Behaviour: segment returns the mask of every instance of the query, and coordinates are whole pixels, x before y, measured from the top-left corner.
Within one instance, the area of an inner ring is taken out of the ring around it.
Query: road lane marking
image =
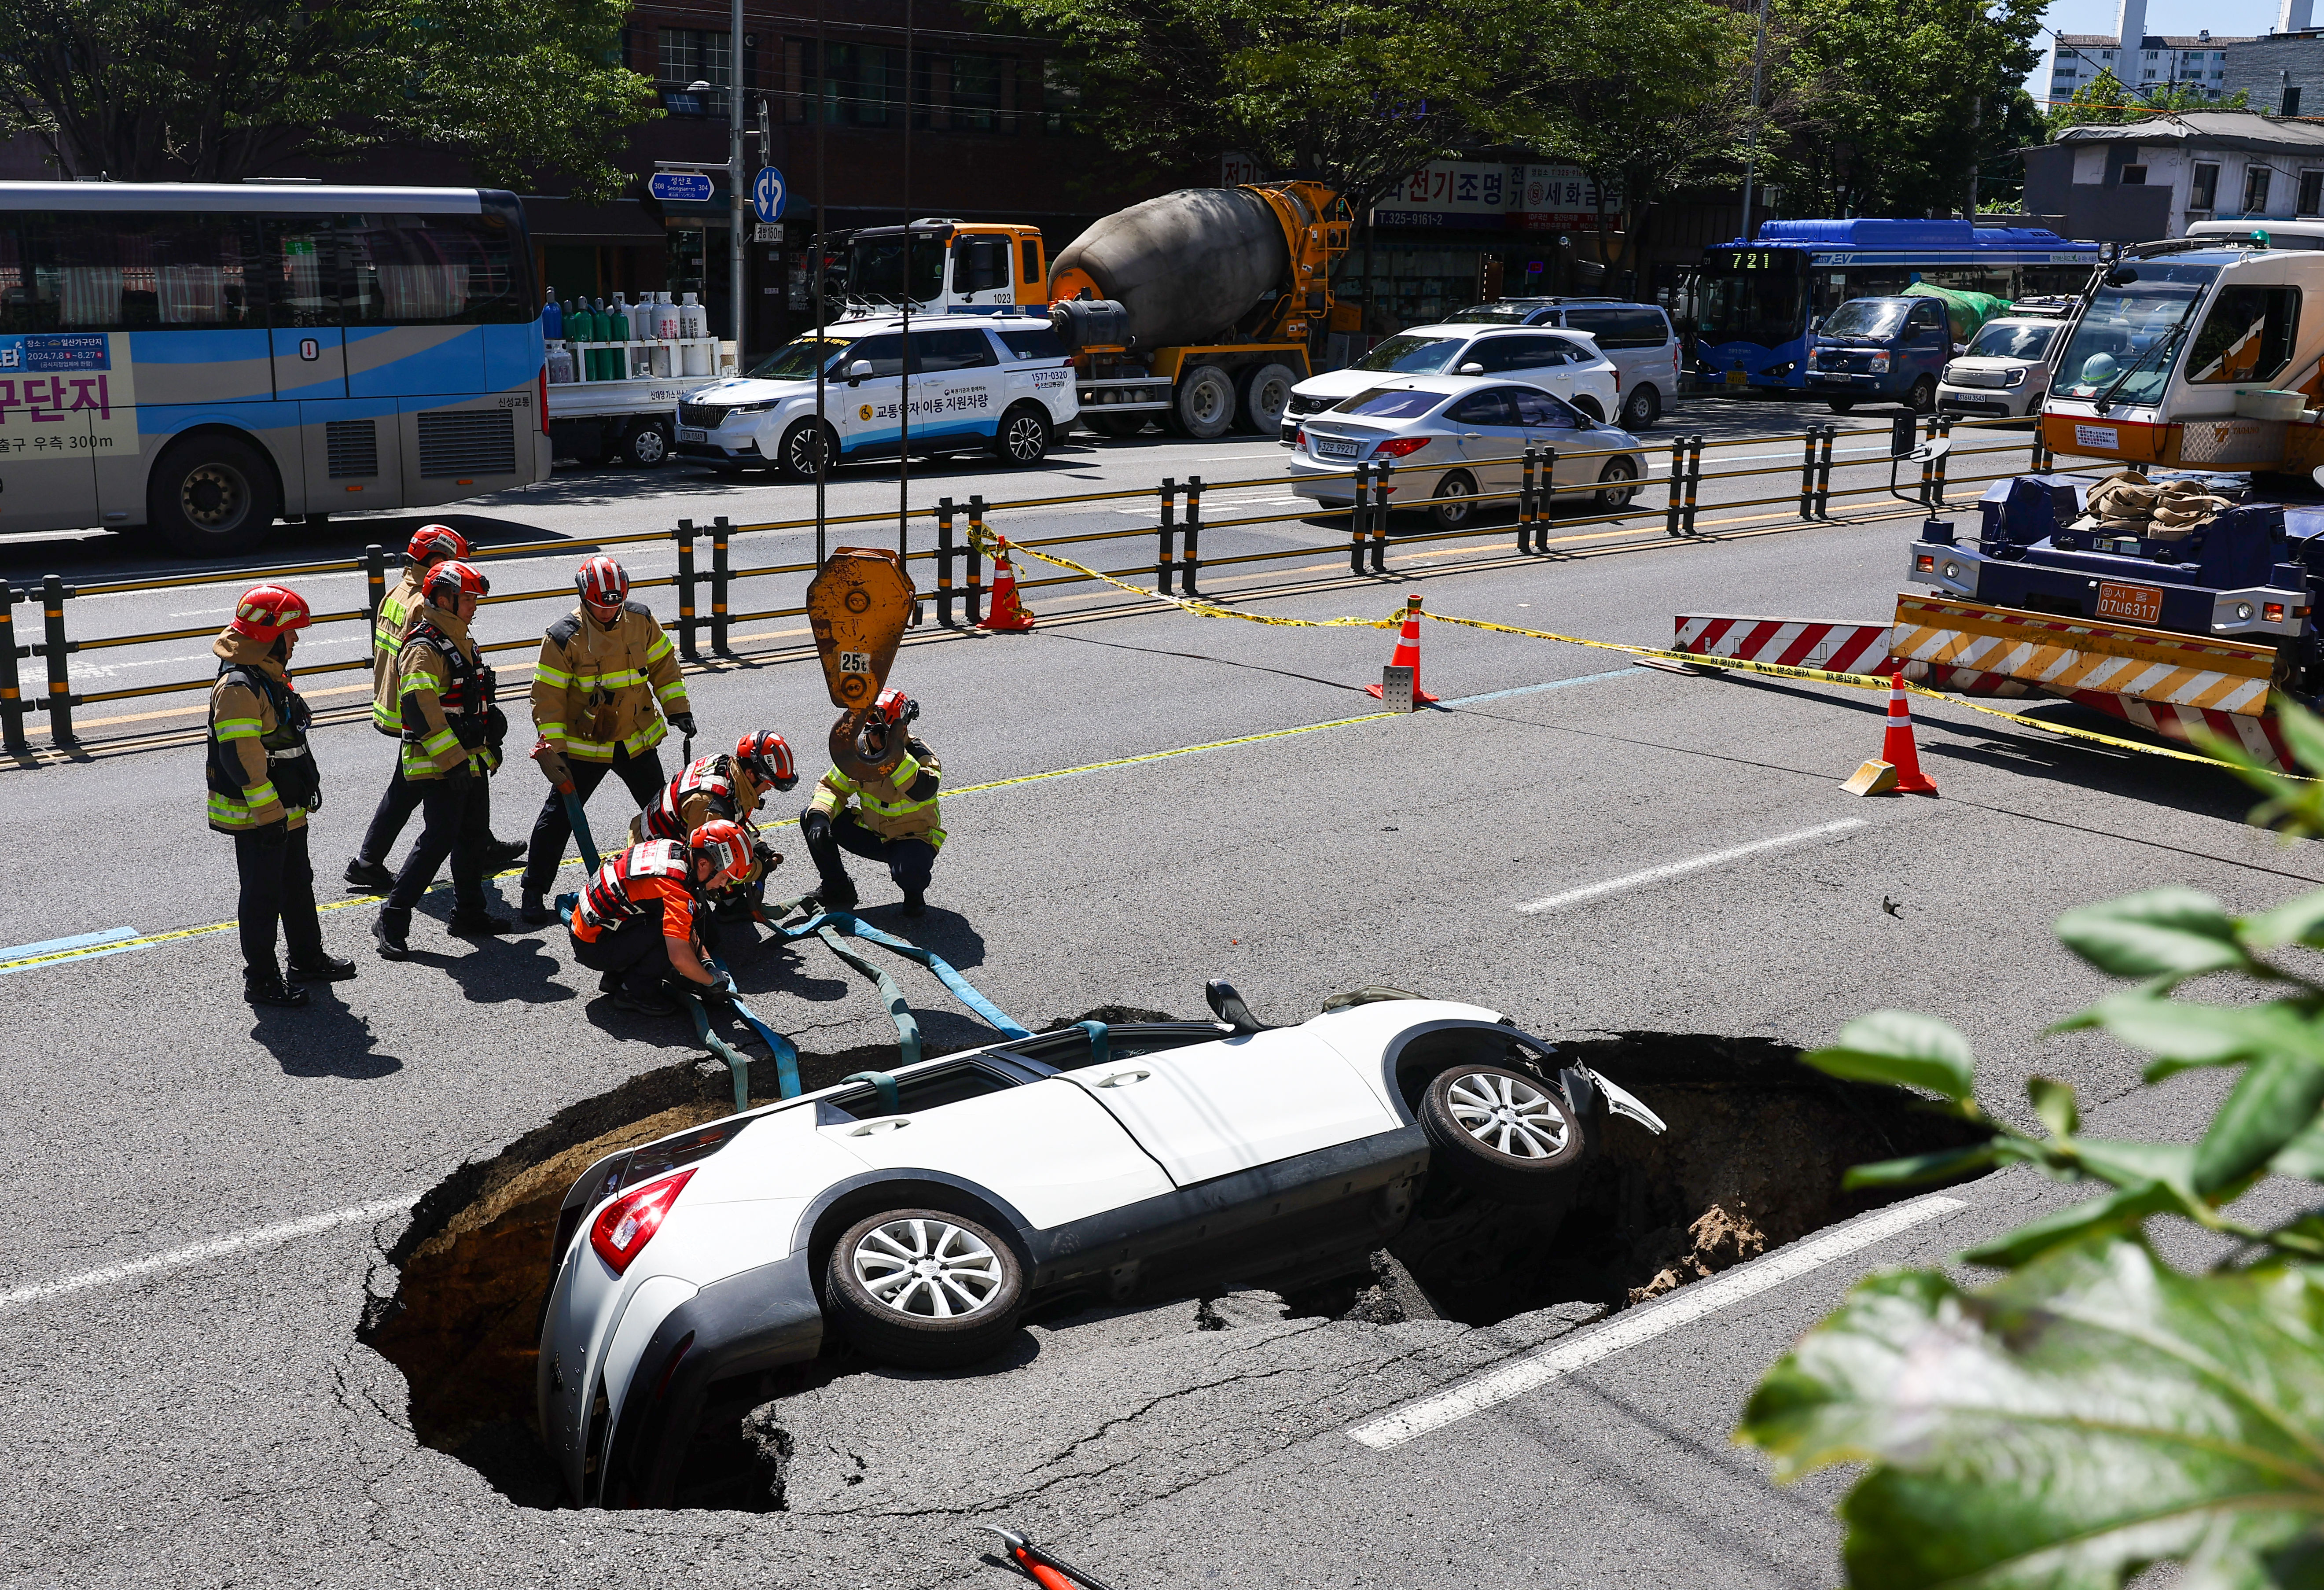
[[[1866,819],[1851,818],[1614,878],[1517,906],[1519,914],[1539,913],[1644,884],[1710,868],[1757,853],[1803,843],[1818,837],[1865,827]]]
[[[272,1245],[327,1232],[345,1225],[373,1222],[409,1211],[420,1195],[416,1194],[323,1213],[272,1225],[254,1228],[129,1262],[0,1292],[0,1310],[158,1273],[255,1247]]]
[[[1931,1195],[1878,1211],[1794,1243],[1744,1265],[1681,1289],[1665,1300],[1625,1312],[1609,1325],[1508,1364],[1388,1415],[1346,1429],[1352,1440],[1385,1451],[1519,1396],[1644,1342],[1802,1277],[1821,1266],[1931,1220],[1967,1206],[1963,1199]]]
[[[1439,708],[1455,708],[1512,697],[1589,684],[1649,676],[1634,666],[1627,669],[1534,684],[1440,701],[1436,704]]]
[[[104,930],[0,948],[0,976],[28,968],[52,957],[91,958],[152,947],[133,925]]]

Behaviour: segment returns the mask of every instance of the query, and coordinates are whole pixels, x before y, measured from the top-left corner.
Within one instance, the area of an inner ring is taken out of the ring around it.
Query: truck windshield
[[[1980,329],[1967,349],[1969,356],[2007,358],[2033,361],[2044,357],[2059,327],[2054,323],[2035,324],[1994,321]]]
[[[2056,395],[2144,406],[2159,401],[2173,361],[2173,355],[2196,306],[2222,267],[2213,264],[2143,261],[2122,266],[2102,285],[2075,328],[2060,362]]]
[[[848,347],[849,343],[843,339],[804,337],[788,344],[749,372],[752,378],[779,380],[805,380],[813,378],[818,356],[825,363]]]
[[[1856,337],[1883,340],[1895,337],[1902,329],[1912,305],[1907,301],[1892,299],[1857,299],[1843,303],[1834,310],[1816,332],[1821,337]]]
[[[858,238],[852,247],[847,291],[856,298],[884,304],[901,304],[904,288],[904,239],[900,236]],[[916,236],[910,242],[910,292],[914,303],[935,300],[941,293],[945,252],[943,239]]]
[[[1466,337],[1428,337],[1403,332],[1387,338],[1351,367],[1363,371],[1425,374],[1440,372],[1467,342]]]

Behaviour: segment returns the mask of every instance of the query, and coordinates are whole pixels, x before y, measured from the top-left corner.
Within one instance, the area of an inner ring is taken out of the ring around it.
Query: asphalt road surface
[[[447,937],[431,895],[401,966],[371,955],[367,901],[326,911],[326,942],[362,968],[305,1011],[253,1013],[238,998],[229,846],[203,827],[198,751],[168,746],[29,764],[11,772],[12,888],[0,898],[0,945],[134,931],[134,947],[8,971],[7,1243],[0,1248],[0,1398],[14,1482],[0,1493],[0,1581],[11,1585],[1003,1585],[975,1523],[1010,1522],[1126,1589],[1171,1585],[1824,1585],[1837,1577],[1832,1480],[1778,1490],[1728,1434],[1757,1374],[1868,1269],[1939,1259],[2055,1199],[2043,1184],[2000,1176],[1879,1211],[1612,1317],[1569,1305],[1483,1327],[1288,1317],[1265,1295],[1084,1316],[1038,1328],[1002,1366],[954,1377],[852,1374],[785,1403],[788,1511],[586,1513],[521,1505],[411,1434],[402,1377],[355,1337],[410,1198],[569,1105],[691,1053],[683,1025],[613,1012],[549,930],[479,945]],[[1837,784],[1879,745],[1884,702],[1853,691],[1640,670],[1619,654],[1431,624],[1422,651],[1437,711],[1373,716],[1389,634],[1198,617],[1065,590],[1024,636],[922,632],[897,662],[953,790],[930,918],[913,931],[1034,1026],[1107,1003],[1194,1014],[1204,977],[1231,977],[1266,1019],[1296,1020],[1334,992],[1379,982],[1492,1005],[1548,1037],[1710,1033],[1811,1044],[1881,1005],[1941,1012],[1977,1042],[1988,1105],[2019,1115],[2029,1074],[2072,1081],[2096,1134],[2190,1136],[2208,1116],[2216,1079],[2191,1073],[2141,1093],[2135,1055],[2042,1029],[2105,988],[2052,941],[2048,922],[2070,904],[2176,881],[2253,910],[2324,881],[2324,859],[2245,827],[2240,786],[2190,764],[2069,744],[1941,704],[1918,704],[1922,753],[1942,797],[1858,802]],[[1912,511],[1902,517],[1670,542],[1655,532],[1590,557],[1516,559],[1487,538],[1358,582],[1326,557],[1240,605],[1277,617],[1378,616],[1416,590],[1433,611],[1625,642],[1666,643],[1675,611],[1882,618],[1895,597]],[[814,1050],[882,1041],[890,1029],[867,989],[825,959],[763,947],[736,964],[754,1006]],[[689,676],[708,743],[763,725],[814,746],[832,714],[814,668],[775,652]],[[670,513],[696,484],[565,475],[481,516],[507,532],[585,537]],[[327,903],[392,754],[366,726],[337,724],[317,737],[328,791],[313,845]],[[1102,479],[1193,469],[1199,446],[1156,441],[1070,467]],[[497,781],[500,833],[521,833],[543,790],[520,760]],[[911,985],[937,1044],[972,1038],[929,984]],[[88,543],[0,551],[11,576],[76,550],[95,579]],[[885,881],[864,888],[868,920],[894,928]],[[592,810],[601,833],[622,819],[613,784]]]

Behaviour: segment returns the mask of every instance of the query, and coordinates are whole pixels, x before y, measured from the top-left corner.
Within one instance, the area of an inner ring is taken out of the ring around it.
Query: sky
[[[2215,34],[2236,36],[2258,35],[2274,25],[2282,9],[2278,0],[2148,0],[2146,26],[2149,33],[2194,33],[2207,28]],[[2058,0],[2043,13],[2043,26],[2057,32],[2111,34],[2116,29],[2118,9],[2116,0]],[[2045,84],[2051,38],[2046,32],[2035,41],[2043,52],[2043,62],[2027,86],[2039,94]],[[2320,20],[2324,20],[2324,4],[2316,7]]]

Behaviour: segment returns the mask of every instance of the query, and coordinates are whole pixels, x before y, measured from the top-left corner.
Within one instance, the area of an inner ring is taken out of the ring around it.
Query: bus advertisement
[[[0,533],[145,526],[169,550],[191,556],[240,552],[263,542],[278,519],[318,522],[330,513],[431,506],[537,482],[549,473],[540,291],[521,209],[513,194],[491,190],[254,183],[235,185],[0,181]]]
[[[2070,242],[2045,229],[1979,226],[1967,221],[1858,218],[1764,221],[1757,239],[1707,247],[1698,283],[1697,365],[1703,377],[1730,389],[1803,390],[1807,333],[1848,299],[1900,295],[1915,283],[1987,293],[2012,301],[2026,297],[2080,293],[2100,257],[2098,244]]]

